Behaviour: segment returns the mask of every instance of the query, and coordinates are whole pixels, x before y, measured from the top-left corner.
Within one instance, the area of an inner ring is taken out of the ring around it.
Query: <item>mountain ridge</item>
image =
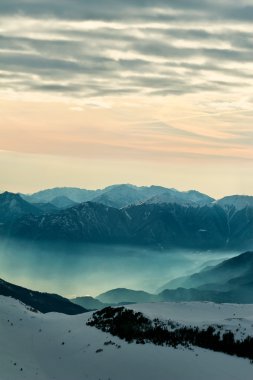
[[[30,307],[43,313],[54,312],[62,313],[71,315],[80,314],[86,312],[87,310],[80,306],[73,303],[69,300],[63,297],[56,294],[44,293],[25,288],[17,285],[12,284],[0,278],[0,295],[13,298],[18,300]]]
[[[79,203],[90,201],[103,204],[112,207],[121,208],[129,205],[142,203],[154,198],[156,203],[158,197],[165,193],[169,194],[173,194],[175,199],[167,200],[170,203],[176,200],[179,201],[180,197],[186,199],[191,203],[198,203],[196,195],[200,197],[202,196],[202,205],[204,197],[207,203],[215,199],[195,190],[184,191],[180,191],[173,188],[168,188],[154,185],[148,186],[138,186],[130,184],[114,184],[101,189],[93,190],[82,189],[73,187],[57,187],[55,188],[42,190],[33,194],[20,194],[26,201],[34,203],[47,202],[51,202],[56,198],[64,196],[74,202]],[[194,202],[190,200],[195,197]]]
[[[128,244],[158,247],[172,247],[214,249],[219,248],[223,249],[234,248],[247,249],[253,245],[253,208],[240,209],[231,216],[221,207],[215,204],[200,206],[188,206],[177,204],[146,204],[134,205],[119,209],[92,202],[85,202],[69,208],[47,213],[37,212],[24,214],[18,217],[11,225],[7,222],[0,226],[0,231],[3,236],[7,230],[10,236],[28,238],[34,240],[61,240],[83,242]]]

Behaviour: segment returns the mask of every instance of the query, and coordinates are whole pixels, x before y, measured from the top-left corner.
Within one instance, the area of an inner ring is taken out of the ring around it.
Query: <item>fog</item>
[[[36,290],[60,294],[67,297],[87,295],[96,296],[105,291],[119,287],[124,287],[133,289],[144,290],[155,293],[158,288],[168,281],[182,275],[190,274],[209,265],[213,265],[227,258],[237,255],[242,252],[224,252],[173,250],[153,250],[136,247],[79,244],[74,245],[45,243],[33,243],[21,240],[0,239],[0,278],[10,282]]]

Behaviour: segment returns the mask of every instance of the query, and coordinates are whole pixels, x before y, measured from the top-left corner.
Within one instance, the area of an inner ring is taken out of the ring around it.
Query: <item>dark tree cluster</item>
[[[253,337],[247,337],[243,340],[236,340],[234,336],[233,332],[229,331],[222,334],[211,326],[204,330],[197,327],[178,327],[178,325],[173,326],[173,330],[171,330],[170,322],[167,324],[156,319],[153,321],[144,316],[142,313],[120,307],[118,308],[107,307],[94,313],[92,317],[87,323],[88,326],[93,326],[103,331],[111,334],[127,341],[128,343],[135,342],[140,344],[151,343],[158,345],[167,345],[175,348],[180,345],[188,347],[190,345],[196,346],[228,354],[246,358],[253,360]]]

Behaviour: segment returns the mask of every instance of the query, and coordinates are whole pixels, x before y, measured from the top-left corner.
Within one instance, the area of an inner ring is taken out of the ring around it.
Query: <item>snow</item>
[[[160,303],[131,305],[128,308],[141,312],[151,319],[158,318],[159,320],[166,321],[170,320],[178,323],[183,326],[194,326],[202,328],[205,328],[209,326],[219,327],[219,331],[232,331],[237,339],[241,339],[247,336],[253,336],[253,304],[218,304],[211,302],[164,302]]]
[[[253,207],[253,198],[252,196],[240,195],[233,195],[231,196],[227,196],[219,200],[214,202],[214,204],[217,204],[226,209],[230,210],[230,207],[234,207],[237,211],[242,209],[246,207]]]
[[[129,305],[129,308],[140,311],[152,318],[171,319],[177,320],[177,321],[189,324],[198,324],[203,322],[212,324],[215,323],[219,323],[230,318],[234,315],[238,318],[244,318],[249,320],[253,323],[253,304],[218,304],[211,302],[163,302],[159,303]],[[253,327],[251,333],[253,334]]]
[[[100,331],[95,328],[86,326],[86,322],[91,313],[74,316],[70,316],[54,313],[44,315],[30,311],[26,306],[11,298],[0,296],[0,376],[1,380],[86,380],[156,380],[211,380],[215,379],[224,380],[251,380],[253,376],[253,365],[247,360],[197,348],[191,350],[182,348],[178,349],[156,346],[152,344],[139,345],[127,343]],[[218,305],[207,303],[166,303],[164,304],[154,304],[132,305],[128,307],[143,312],[151,317],[159,316],[164,319],[172,318],[187,323],[203,323],[203,319],[215,323],[228,320],[235,313],[238,318],[243,318],[242,325],[246,321],[252,323],[253,305]],[[103,345],[109,339],[122,347],[118,348],[114,345]],[[102,352],[96,353],[99,348]]]

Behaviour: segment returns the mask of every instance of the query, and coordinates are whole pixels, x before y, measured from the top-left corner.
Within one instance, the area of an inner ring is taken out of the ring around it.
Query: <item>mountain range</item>
[[[154,303],[138,305],[129,305],[125,308],[104,309],[100,314],[108,313],[98,321],[104,324],[109,322],[111,326],[119,326],[124,335],[134,328],[137,335],[141,329],[142,338],[147,326],[142,322],[149,320],[152,325],[161,328],[152,333],[156,340],[154,344],[142,339],[131,342],[124,340],[124,336],[106,331],[91,326],[91,322],[98,313],[90,312],[79,315],[68,316],[57,313],[41,314],[30,309],[16,299],[0,296],[0,315],[1,337],[0,356],[1,380],[82,380],[86,379],[95,380],[130,380],[152,380],[156,379],[163,380],[173,379],[182,380],[212,379],[227,380],[235,379],[252,380],[252,365],[247,357],[252,358],[252,323],[253,305],[217,305],[213,303]],[[190,330],[193,337],[202,337],[202,345],[195,344],[185,345]],[[169,333],[180,343],[175,349],[175,343],[168,345],[160,340]],[[217,349],[214,333],[227,343],[228,350]],[[233,349],[238,338],[240,342],[240,358],[232,355],[237,354]],[[125,318],[118,318],[118,312],[123,311]]]
[[[0,233],[35,240],[58,240],[84,242],[142,245],[163,248],[174,247],[212,249],[250,249],[253,244],[253,209],[251,202],[253,197],[239,196],[232,196],[217,200],[196,191],[180,192],[173,189],[167,189],[156,186],[146,187],[138,187],[130,185],[116,185],[102,190],[93,191],[67,188],[47,190],[31,196],[29,203],[24,196],[7,192],[0,194]],[[82,194],[87,197],[91,192],[96,194],[95,201],[88,201],[81,203],[69,199],[66,194],[75,194],[75,199]],[[112,207],[105,204],[106,202],[123,205],[126,207]]]
[[[204,205],[214,201],[214,199],[204,194],[193,190],[182,192],[175,189],[170,189],[159,186],[142,186],[140,187],[129,184],[122,184],[109,186],[103,189],[93,190],[89,190],[69,187],[48,189],[30,195],[20,194],[23,199],[31,203],[51,203],[60,208],[68,207],[78,203],[90,201],[103,204],[110,207],[118,208],[122,208],[130,205],[144,203],[172,203]]]

